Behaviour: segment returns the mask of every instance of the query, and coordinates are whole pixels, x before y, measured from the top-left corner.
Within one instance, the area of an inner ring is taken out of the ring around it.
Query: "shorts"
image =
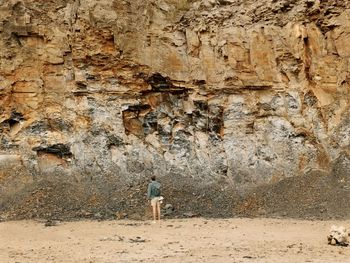
[[[160,197],[153,197],[151,200],[151,205],[153,206],[157,206],[155,205],[160,204],[160,202],[163,198],[159,196]]]

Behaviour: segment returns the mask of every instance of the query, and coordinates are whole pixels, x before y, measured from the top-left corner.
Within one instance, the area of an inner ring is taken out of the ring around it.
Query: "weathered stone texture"
[[[1,196],[5,196],[11,178],[6,174],[14,172],[11,165],[17,164],[22,172],[22,185],[44,178],[52,180],[83,183],[97,177],[101,178],[101,188],[113,181],[136,181],[155,173],[166,181],[176,180],[177,176],[198,179],[204,184],[220,182],[237,189],[281,181],[286,178],[301,175],[310,170],[340,171],[339,178],[345,177],[347,172],[344,168],[335,169],[333,163],[343,167],[347,166],[350,141],[349,103],[350,5],[347,1],[300,0],[296,1],[186,0],[119,1],[105,0],[34,0],[0,1],[0,146],[1,184]]]

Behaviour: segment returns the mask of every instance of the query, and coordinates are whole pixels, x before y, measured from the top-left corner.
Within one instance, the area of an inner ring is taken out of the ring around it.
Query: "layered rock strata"
[[[12,0],[0,2],[0,152],[0,210],[9,211],[18,204],[23,207],[34,202],[32,217],[42,207],[50,207],[58,213],[66,209],[51,195],[61,193],[72,203],[71,210],[80,211],[110,206],[109,211],[137,207],[143,196],[144,186],[150,175],[156,174],[168,189],[168,196],[175,204],[182,191],[203,198],[209,189],[216,189],[212,194],[247,193],[257,186],[274,184],[284,180],[316,171],[333,177],[340,182],[348,179],[350,134],[349,104],[350,6],[349,1],[315,0],[244,1],[240,0],[125,0],[121,1],[101,0]],[[124,200],[130,194],[135,197]]]

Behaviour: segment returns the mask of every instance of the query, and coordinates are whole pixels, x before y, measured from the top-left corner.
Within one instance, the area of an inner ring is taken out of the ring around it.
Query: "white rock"
[[[348,243],[348,230],[343,226],[338,226],[332,225],[331,229],[330,230],[330,236],[332,239],[331,244],[333,245],[337,244],[342,245],[347,245]]]

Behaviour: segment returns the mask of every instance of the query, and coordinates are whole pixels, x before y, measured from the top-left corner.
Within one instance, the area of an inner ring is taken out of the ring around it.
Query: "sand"
[[[340,262],[345,263],[350,261],[350,247],[331,246],[327,244],[327,235],[332,224],[350,227],[350,221],[305,221],[286,219],[213,219],[193,218],[191,219],[174,219],[155,224],[150,221],[132,221],[128,220],[60,222],[55,226],[45,226],[45,222],[35,221],[13,221],[0,223],[0,263],[7,263],[74,262],[78,263],[147,262],[272,262],[325,262],[329,263]]]

